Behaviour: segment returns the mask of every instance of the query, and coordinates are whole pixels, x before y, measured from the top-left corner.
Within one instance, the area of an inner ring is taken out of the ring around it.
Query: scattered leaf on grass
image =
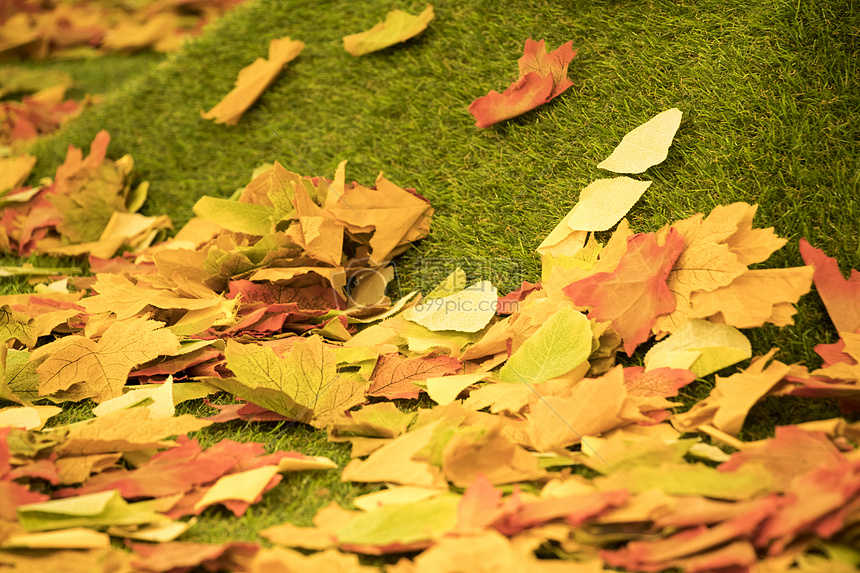
[[[264,91],[275,79],[285,65],[299,55],[304,47],[304,43],[286,38],[274,39],[270,42],[268,59],[259,58],[254,62],[240,71],[237,79],[235,88],[224,97],[217,105],[207,112],[201,112],[201,116],[205,119],[214,119],[216,123],[225,123],[229,125],[236,125],[243,114],[254,104]]]
[[[401,10],[393,10],[388,13],[385,21],[377,24],[369,30],[360,33],[349,35],[343,37],[343,45],[345,50],[354,56],[361,56],[405,41],[417,35],[426,29],[427,25],[434,17],[432,5],[428,5],[419,15],[415,16]]]
[[[659,164],[668,157],[668,151],[681,120],[682,112],[676,108],[672,108],[657,115],[627,134],[609,157],[600,163],[597,167],[618,173],[629,173],[636,174],[645,172],[649,167]]]
[[[518,80],[514,82],[501,94],[492,90],[485,96],[479,97],[470,104],[469,111],[475,118],[477,127],[485,128],[501,121],[515,117],[548,102],[562,93],[573,84],[567,75],[569,63],[576,56],[576,52],[572,47],[572,40],[547,54],[543,39],[537,42],[529,38],[525,43],[523,56],[518,60],[520,75]]]

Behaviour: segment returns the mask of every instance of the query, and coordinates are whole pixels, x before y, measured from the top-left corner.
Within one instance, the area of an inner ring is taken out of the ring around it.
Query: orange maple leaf
[[[684,238],[676,229],[670,229],[663,245],[659,247],[655,233],[633,235],[628,240],[628,248],[614,272],[595,274],[570,284],[562,290],[576,305],[592,307],[589,317],[598,321],[610,321],[623,340],[626,353],[631,356],[636,347],[647,339],[657,316],[672,312],[675,308],[675,300],[667,284],[667,278],[684,247]]]
[[[571,86],[572,82],[567,76],[568,65],[576,55],[571,40],[550,53],[546,52],[544,40],[536,42],[530,38],[525,41],[524,54],[518,61],[521,76],[501,94],[493,90],[486,95],[478,98],[470,104],[469,111],[475,118],[477,127],[484,128],[504,120],[518,116],[547,102],[559,95]]]

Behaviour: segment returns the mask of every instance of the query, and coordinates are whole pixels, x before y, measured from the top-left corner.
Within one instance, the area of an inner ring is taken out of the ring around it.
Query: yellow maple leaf
[[[162,328],[163,324],[140,317],[124,322],[116,322],[106,329],[98,342],[81,335],[67,336],[37,349],[31,356],[31,360],[40,363],[36,370],[40,378],[40,395],[50,395],[60,391],[66,391],[77,385],[72,394],[81,398],[90,397],[99,402],[122,395],[122,389],[132,368],[162,355],[169,355],[179,349],[179,341],[172,331]]]
[[[672,227],[684,235],[685,247],[673,266],[667,280],[667,284],[675,298],[675,310],[671,313],[657,317],[652,330],[658,338],[675,331],[688,319],[691,310],[690,299],[693,292],[700,291],[709,292],[729,284],[747,270],[746,264],[742,263],[725,241],[738,230],[738,221],[724,216],[726,212],[715,209],[706,219],[701,213],[690,217],[660,231],[660,235],[667,234]]]
[[[750,270],[735,279],[728,285],[709,292],[694,292],[691,298],[691,318],[707,318],[739,328],[748,328],[759,327],[768,322],[782,327],[793,324],[792,316],[795,312],[793,304],[798,302],[799,298],[810,290],[814,268],[810,266],[781,269],[768,269]]]
[[[205,297],[182,296],[172,290],[139,285],[132,282],[122,274],[102,273],[96,275],[96,282],[93,288],[99,294],[83,299],[80,303],[91,314],[110,312],[115,314],[120,321],[142,313],[149,306],[164,309],[175,309],[196,310],[217,307],[223,299],[209,289],[195,292]]]
[[[70,456],[92,456],[109,453],[147,450],[174,445],[172,441],[164,441],[169,437],[199,430],[212,424],[212,422],[198,419],[191,415],[186,415],[170,418],[152,418],[147,408],[134,408],[129,410],[118,411],[66,427],[55,428],[51,433],[60,436],[60,443],[52,449],[62,458]]]

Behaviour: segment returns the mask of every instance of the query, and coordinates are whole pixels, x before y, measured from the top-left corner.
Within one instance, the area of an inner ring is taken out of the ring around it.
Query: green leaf
[[[460,502],[460,496],[453,494],[446,494],[439,497],[418,502],[386,505],[363,514],[341,526],[335,533],[340,544],[372,545],[407,544],[431,539],[455,527],[457,519],[457,509]]]
[[[28,403],[45,397],[39,395],[39,388],[40,380],[36,368],[37,364],[29,362],[30,352],[10,349],[6,358],[4,377],[0,382],[0,399]]]
[[[272,232],[272,210],[262,205],[226,200],[203,195],[194,206],[193,211],[197,216],[214,222],[231,231],[245,233],[253,235],[265,235]]]
[[[25,314],[15,311],[8,305],[2,305],[0,308],[0,345],[11,339],[15,339],[29,347],[35,345],[37,338],[35,324],[35,320],[31,317]]]
[[[584,362],[592,351],[592,335],[590,321],[581,313],[566,307],[553,315],[511,356],[500,371],[501,382],[537,384],[569,372]]]
[[[162,500],[147,501],[130,504],[123,499],[118,489],[103,492],[31,504],[18,507],[18,516],[21,526],[30,531],[42,531],[78,527],[104,528],[113,525],[134,525],[170,521],[166,516],[155,512],[154,508],[164,504]]]
[[[639,493],[655,488],[672,495],[703,496],[716,499],[733,500],[746,500],[768,490],[772,481],[771,474],[762,465],[750,464],[732,472],[721,472],[716,469],[702,464],[674,463],[668,462],[655,467],[640,465],[627,468],[622,474],[624,479],[613,476],[604,479],[619,480],[619,487],[626,487],[633,493]]]
[[[364,400],[364,384],[345,374],[337,374],[335,353],[326,347],[319,336],[297,340],[287,358],[279,358],[271,348],[257,345],[243,345],[232,340],[228,341],[226,350],[227,366],[236,375],[236,379],[221,381],[213,379],[207,381],[240,397],[294,419],[308,423],[316,419],[341,413]]]
[[[645,355],[644,362],[648,370],[664,367],[687,368],[694,372],[698,377],[702,377],[752,357],[750,341],[736,328],[726,325],[698,319],[691,319],[672,335],[652,347]]]

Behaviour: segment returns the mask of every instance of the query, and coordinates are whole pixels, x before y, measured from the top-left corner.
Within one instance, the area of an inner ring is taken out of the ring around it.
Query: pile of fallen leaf
[[[21,101],[0,99],[0,152],[7,148],[20,147],[59,128],[63,123],[76,117],[96,99],[88,96],[81,102],[65,98],[67,89],[72,85],[72,78],[64,72],[57,71],[29,70],[17,67],[3,67],[0,76],[0,98],[15,96],[21,96]]]
[[[836,397],[846,413],[860,408],[860,274],[844,279],[835,260],[801,240],[804,267],[779,269],[760,267],[786,240],[753,224],[756,206],[735,202],[645,233],[632,231],[624,217],[653,182],[632,177],[665,160],[683,114],[671,108],[631,131],[599,167],[620,175],[594,181],[540,246],[542,278],[502,297],[488,280],[469,285],[459,268],[427,295],[412,293],[395,302],[386,296],[391,260],[429,232],[432,209],[427,199],[380,176],[372,187],[347,181],[343,161],[331,180],[290,173],[279,164],[263,165],[232,199],[204,197],[194,206],[195,217],[170,240],[159,241],[170,219],[138,215],[148,187],[134,181],[132,158],[108,159],[108,134],[98,134],[87,157],[73,146],[53,179],[24,188],[33,158],[8,159],[2,166],[0,245],[6,252],[87,256],[91,275],[77,277],[53,268],[34,294],[0,296],[0,399],[14,404],[0,411],[0,566],[24,570],[186,571],[198,565],[210,571],[367,571],[355,554],[409,554],[385,569],[391,573],[482,571],[655,571],[774,572],[853,571],[860,562],[860,425],[841,418],[778,427],[773,438],[747,443],[738,438],[749,410],[765,396]],[[194,516],[219,503],[239,517],[290,471],[338,469],[331,460],[290,452],[266,453],[265,444],[222,441],[205,450],[185,434],[234,419],[304,423],[325,431],[329,441],[350,443],[353,460],[339,472],[343,481],[387,484],[386,489],[354,499],[356,510],[330,505],[315,516],[312,528],[286,523],[260,533],[274,548],[255,543],[192,544],[174,540],[194,525]],[[795,305],[814,283],[840,335],[839,342],[815,347],[824,364],[816,370],[775,360],[776,349],[756,358],[742,329],[792,325]],[[569,44],[554,55],[529,40],[517,83],[471,108],[481,125],[521,113],[527,105],[544,103],[565,89]],[[285,39],[238,77],[236,97],[213,117],[237,119],[304,44]],[[716,380],[710,395],[682,414],[673,398],[692,381],[752,358],[747,368]],[[221,392],[238,398],[207,419],[175,414],[177,404]],[[92,419],[45,428],[62,403],[95,401]],[[648,343],[642,367],[616,365],[618,351],[631,356]],[[38,275],[38,268],[6,267],[4,274]],[[130,552],[111,547],[110,538],[124,539]],[[605,245],[594,234],[614,229]],[[261,86],[241,87],[253,75]]]
[[[82,58],[117,52],[127,53],[149,48],[163,52],[175,51],[186,36],[199,32],[204,26],[245,0],[149,0],[134,2],[93,2],[85,0],[9,0],[0,7],[0,59]],[[65,98],[66,91],[72,84],[71,76],[62,72],[3,67],[0,74],[0,98],[22,96],[20,101],[0,101],[0,151],[13,145],[19,147],[59,128],[62,123],[78,116],[94,100],[88,96],[81,102]]]
[[[245,0],[147,0],[131,2],[117,0],[96,2],[89,0],[8,0],[0,9],[0,58],[14,57],[31,59],[92,57],[111,52],[132,52],[148,48],[163,52],[173,51],[178,48],[184,37],[191,33],[198,33],[204,25],[236,6]]]

